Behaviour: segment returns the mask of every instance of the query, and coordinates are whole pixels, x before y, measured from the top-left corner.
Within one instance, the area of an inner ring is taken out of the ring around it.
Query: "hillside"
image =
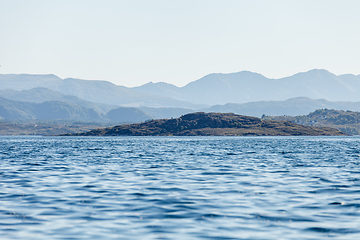
[[[41,103],[31,103],[18,101],[14,101],[2,98],[0,98],[0,119],[11,120],[39,119],[53,120],[57,119],[68,120],[96,121],[102,121],[103,119],[102,115],[94,110],[89,108],[85,108],[75,104],[68,103],[57,101],[48,101]]]
[[[66,134],[69,136],[118,136],[122,135],[129,136],[213,136],[222,136],[226,135],[231,136],[307,136],[330,135],[347,135],[337,130],[329,128],[317,128],[300,125],[287,121],[280,121],[262,120],[255,117],[251,117],[229,113],[207,113],[199,112],[184,115],[179,118],[173,119],[165,119],[153,120],[142,123],[134,124],[126,124],[108,128],[96,129],[85,133],[71,134]]]
[[[115,124],[126,123],[139,122],[154,118],[154,117],[137,108],[125,107],[120,107],[111,110],[105,114],[101,112],[99,112],[92,108],[87,108],[74,103],[70,103],[58,101],[47,101],[40,103],[23,102],[10,100],[0,97],[0,120],[9,122],[19,120],[25,121],[40,120],[62,120],[81,121],[86,122],[90,121],[95,122],[111,122]]]
[[[82,107],[94,109],[96,111],[100,113],[105,114],[110,110],[116,108],[116,106],[104,104],[96,103],[89,101],[84,100],[75,96],[63,94],[57,91],[53,91],[53,90],[41,87],[31,89],[19,91],[10,89],[0,90],[0,97],[10,100],[25,102],[30,103],[42,103],[46,101],[58,101],[78,105]]]
[[[350,135],[360,135],[360,112],[348,111],[328,109],[319,109],[307,115],[295,116],[265,116],[261,119],[268,120],[285,121],[289,121],[307,126],[328,127],[335,128]]]
[[[113,122],[123,123],[128,122],[126,123],[142,122],[153,118],[154,117],[145,112],[137,108],[127,107],[119,107],[111,110],[104,116],[108,119]]]

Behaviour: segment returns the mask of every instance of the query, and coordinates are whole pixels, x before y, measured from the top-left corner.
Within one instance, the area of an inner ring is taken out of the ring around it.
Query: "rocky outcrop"
[[[339,130],[328,128],[318,128],[300,125],[289,121],[282,121],[262,120],[258,118],[228,113],[209,113],[199,112],[187,114],[175,119],[167,119],[151,120],[146,122],[134,124],[126,124],[113,127],[96,129],[85,133],[67,134],[69,136],[318,136],[341,135],[347,135]]]

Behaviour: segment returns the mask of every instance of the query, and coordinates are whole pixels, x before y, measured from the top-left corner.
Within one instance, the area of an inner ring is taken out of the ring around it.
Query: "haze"
[[[178,1],[156,0],[118,1],[114,0],[100,1],[71,1],[67,0],[55,1],[0,0],[0,73],[5,74],[9,73],[54,74],[62,78],[71,77],[75,78],[107,80],[119,85],[131,87],[141,85],[148,82],[166,82],[181,86],[214,72],[226,73],[247,70],[260,73],[269,78],[279,78],[316,68],[328,70],[337,75],[348,73],[359,75],[360,58],[359,1],[216,1],[203,0],[193,1],[184,0]]]

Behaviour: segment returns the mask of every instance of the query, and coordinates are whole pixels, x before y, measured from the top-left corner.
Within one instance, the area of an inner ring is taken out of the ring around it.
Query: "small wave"
[[[345,228],[333,228],[315,227],[311,227],[304,230],[315,232],[326,233],[338,233],[345,234],[356,233],[360,233],[360,231],[359,229]]]

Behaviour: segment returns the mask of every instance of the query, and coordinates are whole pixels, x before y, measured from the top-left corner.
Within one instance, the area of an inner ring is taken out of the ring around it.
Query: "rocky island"
[[[288,121],[261,120],[260,118],[240,115],[229,113],[210,113],[198,112],[184,115],[178,118],[170,119],[164,119],[150,120],[145,122],[133,124],[126,124],[112,127],[95,129],[84,133],[74,133],[64,134],[61,136],[341,136],[346,134],[336,129],[325,127],[313,127],[301,125]]]

